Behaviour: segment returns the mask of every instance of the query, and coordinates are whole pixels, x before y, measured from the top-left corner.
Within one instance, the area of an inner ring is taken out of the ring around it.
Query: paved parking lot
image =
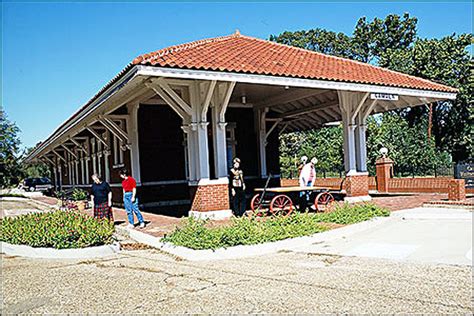
[[[2,256],[3,313],[464,313],[472,313],[471,298],[471,268],[466,266],[413,264],[373,258],[362,258],[289,252],[244,259],[209,262],[197,262],[179,261],[155,250],[124,251],[113,257],[97,260],[36,260]]]

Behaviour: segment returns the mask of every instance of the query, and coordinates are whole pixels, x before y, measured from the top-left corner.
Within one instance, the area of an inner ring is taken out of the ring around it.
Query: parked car
[[[51,180],[45,177],[41,178],[29,178],[25,179],[23,183],[23,187],[25,190],[32,191],[48,191],[52,190],[53,186]]]

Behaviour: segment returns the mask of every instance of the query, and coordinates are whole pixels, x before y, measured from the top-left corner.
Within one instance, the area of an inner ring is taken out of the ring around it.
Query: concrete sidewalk
[[[465,209],[421,208],[393,212],[389,220],[368,230],[356,232],[351,235],[299,248],[296,250],[306,253],[331,254],[346,256],[369,257],[390,259],[400,261],[441,264],[472,265],[472,222],[473,212]]]

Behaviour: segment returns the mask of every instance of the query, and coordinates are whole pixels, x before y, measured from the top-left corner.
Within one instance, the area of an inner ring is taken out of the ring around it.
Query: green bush
[[[87,192],[81,189],[76,189],[78,188],[74,189],[71,196],[73,201],[80,201],[87,200]]]
[[[337,205],[333,211],[328,213],[324,213],[315,215],[318,221],[323,222],[340,224],[344,224],[346,225],[368,220],[374,217],[389,216],[390,212],[387,210],[379,207],[374,204],[368,203],[351,205],[346,203],[342,205]]]
[[[323,214],[295,213],[287,217],[282,217],[278,216],[264,219],[260,219],[252,217],[232,218],[229,225],[218,227],[209,227],[207,220],[199,220],[191,217],[187,218],[181,227],[177,227],[175,231],[163,238],[163,242],[168,242],[193,249],[212,249],[223,248],[239,245],[250,245],[315,234],[330,229],[323,222],[327,223],[348,224],[364,221],[377,216],[388,216],[389,212],[372,204],[366,204],[351,206],[346,204],[338,207],[332,212]]]
[[[70,248],[82,248],[113,243],[114,224],[106,219],[102,220],[95,219],[85,214],[75,211],[56,211],[47,213],[35,213],[14,217],[2,218],[0,228],[0,241],[7,242],[13,244],[20,244],[35,247],[51,247],[59,249]]]
[[[28,197],[22,194],[14,193],[2,193],[1,195],[0,193],[0,198],[7,197],[15,197],[22,198],[26,198]]]

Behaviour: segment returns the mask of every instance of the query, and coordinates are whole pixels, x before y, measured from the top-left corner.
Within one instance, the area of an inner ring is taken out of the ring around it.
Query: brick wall
[[[229,198],[228,184],[209,184],[207,185],[202,185],[194,186],[190,187],[192,204],[191,205],[191,211],[205,212],[209,211],[228,210],[230,209]]]
[[[314,185],[317,186],[327,187],[328,189],[335,190],[340,190],[342,182],[343,182],[344,178],[317,178]],[[285,187],[286,186],[299,186],[298,179],[281,179],[281,186]],[[376,186],[376,181],[375,177],[368,177],[368,182],[369,190],[375,190]],[[343,185],[342,189],[346,190],[345,189],[345,185]]]
[[[389,179],[388,184],[388,188],[389,192],[406,192],[429,193],[448,193],[449,183],[452,178],[443,178],[393,178]]]

